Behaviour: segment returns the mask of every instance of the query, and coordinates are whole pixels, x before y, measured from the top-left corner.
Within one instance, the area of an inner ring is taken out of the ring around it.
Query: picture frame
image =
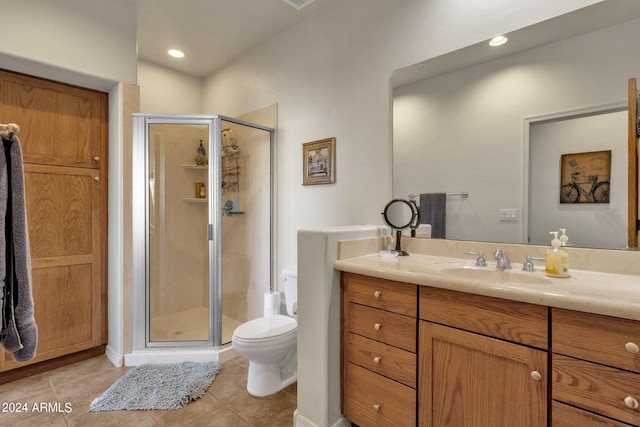
[[[609,194],[611,170],[611,150],[604,150],[602,151],[586,152],[561,155],[560,188],[560,204],[609,203]]]
[[[302,145],[303,171],[303,186],[311,185],[332,184],[336,182],[336,156],[335,152],[336,138],[335,137],[304,143]]]

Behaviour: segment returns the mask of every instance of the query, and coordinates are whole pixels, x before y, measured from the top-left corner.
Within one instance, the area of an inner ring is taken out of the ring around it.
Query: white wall
[[[2,68],[109,92],[119,82],[136,83],[137,52],[136,45],[136,15],[135,6],[127,0],[112,0],[108,2],[100,0],[0,0],[0,8],[3,12],[4,30],[0,42],[0,58]]]
[[[391,99],[390,78],[393,70],[472,44],[496,34],[525,26],[598,1],[578,0],[558,2],[554,0],[529,0],[516,2],[501,0],[491,2],[432,0],[352,0],[331,2],[322,15],[307,21],[265,42],[207,79],[204,88],[204,111],[232,116],[278,102],[279,186],[279,268],[296,261],[296,233],[297,229],[353,224],[382,224],[380,213],[391,196]],[[336,185],[302,187],[301,143],[336,136],[337,168]]]
[[[528,149],[525,145],[524,118],[626,102],[628,78],[639,75],[640,57],[628,53],[638,49],[636,41],[640,38],[640,20],[630,22],[429,79],[397,89],[394,94],[394,160],[395,166],[393,195],[399,197],[412,193],[469,191],[470,196],[466,200],[451,198],[447,204],[447,238],[518,243],[526,239],[526,225],[522,218],[527,208],[526,185],[524,169],[528,163]],[[518,208],[521,219],[516,222],[499,221],[500,208]],[[616,246],[626,246],[624,240]],[[611,204],[610,211],[618,209]]]
[[[189,76],[146,61],[139,61],[137,78],[140,86],[140,112],[147,114],[198,114],[202,112],[203,90],[203,80],[195,77]]]

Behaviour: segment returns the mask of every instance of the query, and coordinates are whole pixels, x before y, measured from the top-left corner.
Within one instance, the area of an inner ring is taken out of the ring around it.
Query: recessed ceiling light
[[[176,58],[180,58],[184,57],[184,52],[183,52],[180,50],[174,49],[170,49],[168,52],[169,55]]]
[[[283,1],[296,9],[300,10],[307,6],[315,0],[283,0]]]
[[[489,45],[494,47],[504,45],[506,42],[507,44],[508,39],[506,36],[500,35],[495,37],[490,40]]]

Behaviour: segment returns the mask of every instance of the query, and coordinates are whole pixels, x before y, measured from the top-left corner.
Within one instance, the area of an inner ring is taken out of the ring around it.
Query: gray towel
[[[420,206],[419,206],[421,221],[422,224],[431,224],[431,238],[445,238],[446,218],[446,193],[426,193],[424,194],[420,194]]]
[[[0,279],[4,279],[3,286],[5,290],[11,288],[12,297],[5,301],[2,292],[0,292],[0,305],[2,309],[3,324],[0,343],[18,361],[26,361],[34,358],[38,337],[37,327],[34,316],[34,307],[31,288],[31,273],[30,252],[27,225],[22,154],[19,140],[15,135],[0,132],[1,147],[0,152]],[[4,140],[11,141],[9,152],[10,160],[5,157]],[[5,234],[5,224],[11,224],[10,230],[10,235]],[[9,186],[9,173],[11,178],[11,186]],[[10,260],[11,265],[7,265],[7,259]],[[6,250],[12,249],[13,253]]]

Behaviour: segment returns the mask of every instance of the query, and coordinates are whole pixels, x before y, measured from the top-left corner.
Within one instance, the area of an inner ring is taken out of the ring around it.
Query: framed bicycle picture
[[[609,195],[611,168],[611,150],[566,154],[561,155],[560,203],[565,204],[588,203],[609,203]]]
[[[335,173],[336,163],[335,146],[336,138],[326,138],[328,139],[319,140],[302,144],[303,168],[303,185],[314,185],[335,183]]]

